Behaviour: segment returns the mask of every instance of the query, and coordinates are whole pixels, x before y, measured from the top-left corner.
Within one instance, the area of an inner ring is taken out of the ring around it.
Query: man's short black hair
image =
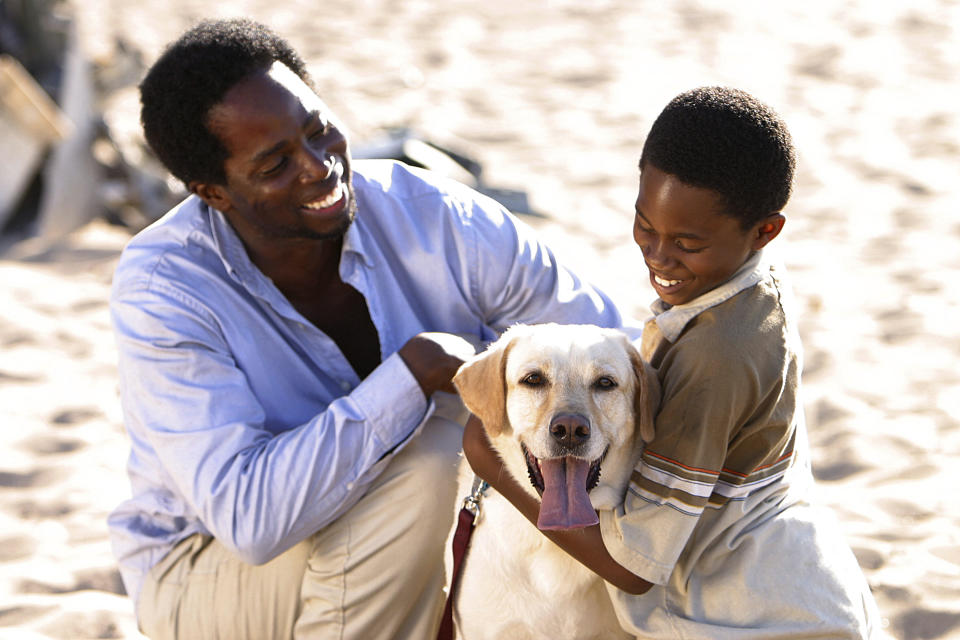
[[[149,70],[140,85],[141,121],[147,142],[169,171],[186,185],[193,181],[215,184],[225,184],[224,162],[228,154],[219,138],[208,129],[207,120],[211,108],[220,102],[232,87],[252,74],[266,70],[276,61],[282,62],[309,85],[311,81],[304,62],[289,44],[264,25],[245,19],[201,21],[171,44]]]
[[[648,163],[689,185],[713,190],[721,196],[727,214],[738,219],[745,230],[767,216],[781,211],[790,198],[795,164],[795,154],[790,135],[785,123],[774,111],[744,91],[732,88],[715,86],[698,88],[681,94],[671,100],[654,122],[644,144],[640,162],[641,171]]]

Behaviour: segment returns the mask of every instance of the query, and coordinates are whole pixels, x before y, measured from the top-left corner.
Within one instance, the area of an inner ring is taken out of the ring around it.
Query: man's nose
[[[333,170],[335,162],[334,157],[328,151],[326,147],[320,148],[313,148],[309,146],[305,146],[302,151],[301,156],[301,171],[300,173],[301,181],[306,182],[326,179]]]

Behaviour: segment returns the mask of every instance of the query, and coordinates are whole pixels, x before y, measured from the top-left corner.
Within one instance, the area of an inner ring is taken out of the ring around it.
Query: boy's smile
[[[634,238],[641,250],[650,276],[650,282],[662,301],[671,305],[684,304],[724,283],[743,265],[753,252],[758,251],[782,230],[784,217],[775,212],[744,231],[738,219],[725,213],[719,194],[710,189],[692,186],[646,162],[641,172],[634,227]]]

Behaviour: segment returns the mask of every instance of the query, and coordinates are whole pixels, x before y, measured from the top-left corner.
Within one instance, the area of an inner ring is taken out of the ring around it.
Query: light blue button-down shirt
[[[120,386],[125,423],[133,443],[128,465],[133,495],[109,516],[113,545],[128,592],[136,601],[144,574],[180,540],[196,532],[210,534],[252,564],[269,560],[340,516],[353,504],[434,410],[396,351],[409,339],[424,330],[468,334],[489,342],[511,324],[553,321],[620,326],[621,317],[609,298],[557,264],[549,249],[537,242],[530,229],[491,200],[459,185],[390,161],[356,161],[353,181],[359,213],[345,236],[340,265],[340,276],[364,295],[380,340],[382,365],[361,381],[335,343],[303,317],[250,261],[240,241],[221,213],[192,196],[128,243],[115,274],[110,308],[119,350]]]

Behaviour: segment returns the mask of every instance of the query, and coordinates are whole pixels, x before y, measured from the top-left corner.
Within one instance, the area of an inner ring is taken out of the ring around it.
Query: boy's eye
[[[636,230],[641,233],[648,234],[652,233],[652,230],[640,222],[638,217],[634,225]]]
[[[693,246],[687,241],[683,239],[679,239],[675,241],[675,244],[682,252],[694,254],[702,251],[707,247],[699,247]]]

